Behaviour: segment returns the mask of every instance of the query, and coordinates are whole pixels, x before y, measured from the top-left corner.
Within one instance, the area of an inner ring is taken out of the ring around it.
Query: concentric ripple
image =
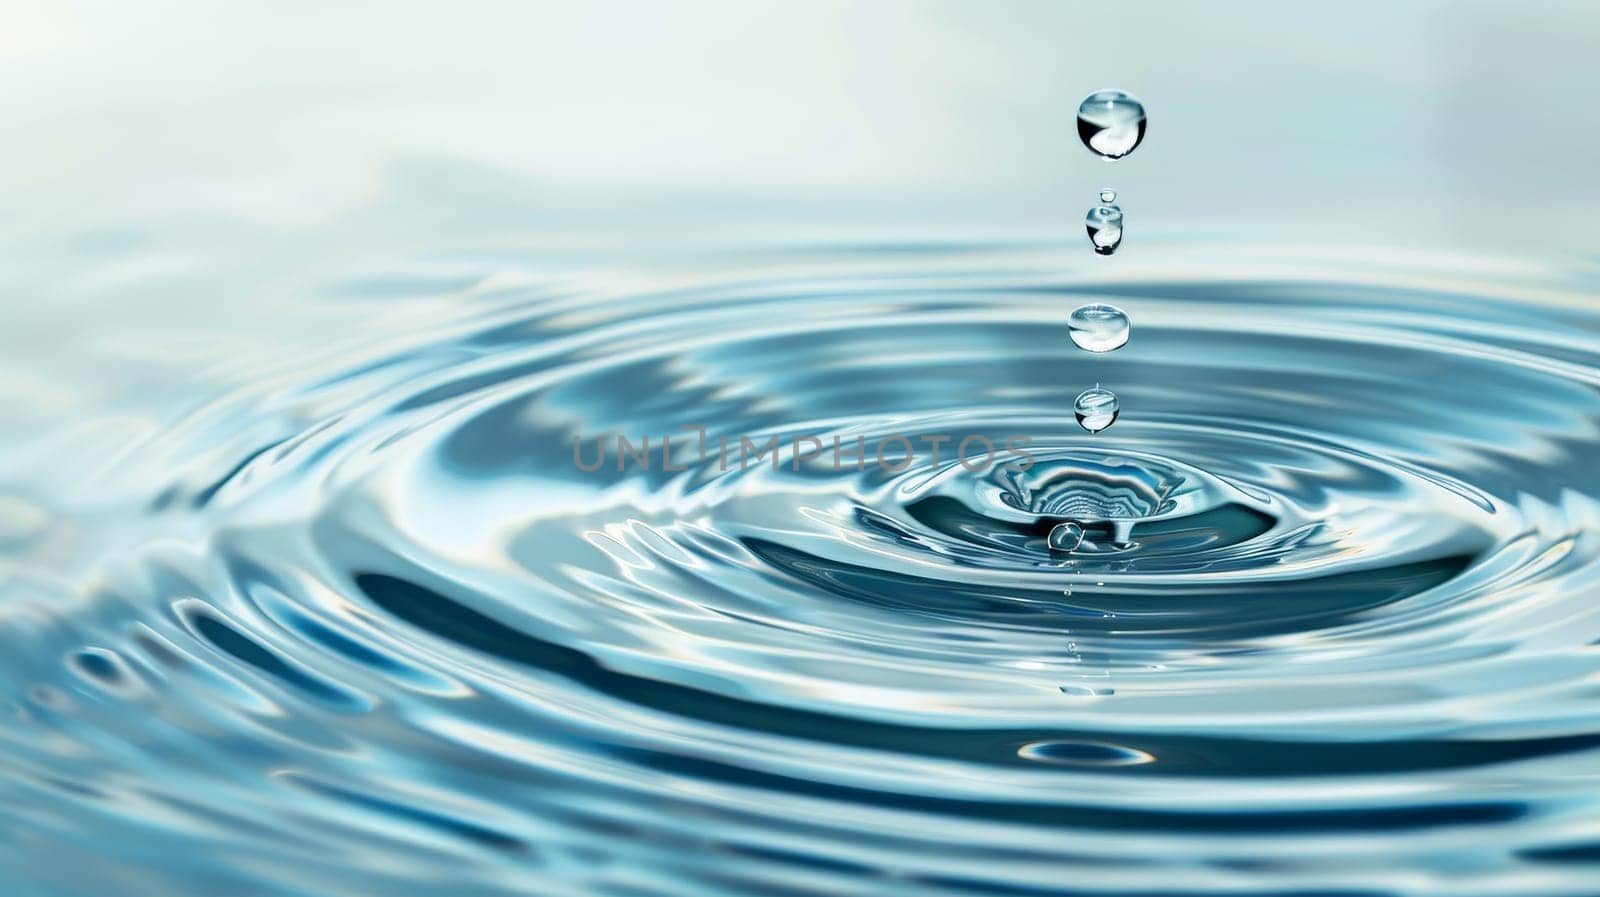
[[[615,278],[522,279],[486,268],[460,296],[458,324],[220,401],[127,454],[120,510],[58,510],[59,539],[0,540],[8,725],[0,729],[0,855],[42,893],[238,891],[255,894],[721,894],[1588,893],[1600,865],[1600,316],[1592,273],[1418,263],[1171,250],[1111,278],[1058,248],[929,246],[741,255]],[[1112,356],[1074,351],[1065,316],[1084,302],[1114,303],[1140,322],[1139,338]],[[1123,417],[1093,437],[1074,420],[1071,397],[1097,381],[1116,387]],[[1046,538],[1063,521],[1084,530],[1076,551],[1052,550]],[[92,562],[66,564],[68,531]],[[993,462],[978,464],[960,446],[993,446]],[[156,850],[188,865],[150,869]]]

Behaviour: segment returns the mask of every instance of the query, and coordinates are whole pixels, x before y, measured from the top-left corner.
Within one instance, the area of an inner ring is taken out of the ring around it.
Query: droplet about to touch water
[[[1047,538],[1048,547],[1052,550],[1070,552],[1076,550],[1082,543],[1084,536],[1084,531],[1081,525],[1073,521],[1066,521],[1053,527]]]
[[[1118,206],[1102,204],[1089,210],[1085,220],[1087,233],[1096,252],[1102,255],[1109,255],[1115,252],[1121,242],[1123,230],[1123,212]]]
[[[1081,102],[1077,117],[1079,137],[1087,148],[1106,159],[1113,160],[1122,158],[1133,152],[1144,138],[1147,122],[1145,108],[1138,99],[1121,90],[1100,90],[1089,95]]]
[[[1103,188],[1099,194],[1100,201],[1104,204],[1109,204],[1115,202],[1117,194],[1115,190],[1110,188]]]
[[[1106,304],[1087,304],[1074,309],[1069,317],[1069,334],[1072,341],[1079,347],[1088,351],[1100,353],[1116,350],[1128,342],[1130,334],[1130,319],[1120,308]]]
[[[1097,433],[1111,426],[1119,415],[1119,401],[1113,391],[1097,386],[1084,391],[1077,396],[1074,407],[1076,419],[1083,428],[1092,433]]]

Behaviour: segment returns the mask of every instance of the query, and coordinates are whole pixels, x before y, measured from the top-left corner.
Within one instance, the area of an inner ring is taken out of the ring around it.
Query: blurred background
[[[1082,238],[1081,216],[1102,183],[1117,187],[1131,228],[1122,264],[1137,264],[1140,244],[1191,236],[1391,250],[1429,249],[1506,256],[1592,257],[1600,230],[1600,119],[1593,114],[1600,12],[1591,2],[1328,3],[800,2],[369,3],[4,1],[0,7],[0,101],[8,124],[0,149],[0,405],[0,438],[17,448],[72,422],[118,415],[126,427],[147,427],[267,361],[325,349],[353,328],[416,327],[416,271],[402,295],[384,295],[385,271],[452,248],[513,251],[536,267],[613,266],[691,246],[855,240]],[[1102,86],[1131,90],[1150,108],[1150,135],[1136,155],[1114,166],[1092,158],[1076,141],[1073,113],[1081,96]],[[440,270],[438,294],[462,286]]]

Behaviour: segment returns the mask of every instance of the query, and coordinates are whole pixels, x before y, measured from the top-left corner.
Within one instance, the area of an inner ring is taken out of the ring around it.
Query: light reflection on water
[[[342,344],[339,355],[283,364],[167,425],[128,442],[71,503],[17,481],[0,500],[4,713],[0,750],[0,857],[40,893],[80,893],[127,877],[164,894],[229,887],[264,893],[801,893],[1056,894],[1066,882],[1086,892],[1374,893],[1462,884],[1522,893],[1576,893],[1594,872],[1596,796],[1578,786],[1600,756],[1591,703],[1600,617],[1600,324],[1592,273],[1231,247],[1226,253],[1158,249],[1111,270],[1069,239],[1058,245],[867,245],[702,255],[612,277],[542,278],[512,251],[444,253],[371,281],[322,283],[322,293],[387,310],[396,294],[443,297]],[[688,424],[719,434],[1031,436],[1032,469],[833,470],[825,464],[722,470],[685,455],[683,471],[573,467],[573,437],[675,433]],[[1073,349],[1066,314],[1096,300],[1128,310],[1138,338],[1109,356]],[[1092,438],[1073,419],[1072,395],[1094,381],[1114,382],[1124,410],[1116,426]],[[1086,546],[1066,559],[1045,541],[1061,518],[1084,521]]]

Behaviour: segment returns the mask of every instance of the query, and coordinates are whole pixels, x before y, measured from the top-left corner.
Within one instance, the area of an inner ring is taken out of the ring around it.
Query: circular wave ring
[[[1566,786],[1599,755],[1591,707],[1600,619],[1600,322],[1579,281],[1479,282],[1423,270],[1351,273],[1309,262],[1273,280],[1176,264],[1138,280],[1095,280],[1043,250],[913,254],[871,265],[854,255],[808,256],[625,295],[496,287],[460,325],[269,395],[236,396],[135,451],[136,469],[172,471],[126,519],[92,524],[142,534],[80,586],[40,580],[3,619],[29,646],[6,666],[16,682],[0,796],[29,803],[63,843],[96,843],[135,824],[145,841],[207,844],[207,873],[247,878],[274,862],[324,885],[404,879],[418,848],[490,888],[511,868],[582,893],[631,893],[626,876],[647,870],[653,893],[750,893],[797,881],[833,893],[872,893],[890,879],[919,893],[1051,893],[1064,872],[1093,893],[1133,868],[1154,890],[1182,891],[1201,873],[1238,892],[1386,888],[1437,848],[1440,829],[1483,855],[1474,875],[1558,894],[1598,849],[1579,824],[1600,801]],[[1112,301],[1138,321],[1137,340],[1108,357],[1073,350],[1064,316],[1086,300]],[[1096,381],[1115,388],[1124,409],[1115,427],[1091,437],[1075,424],[1071,396]],[[1070,520],[1086,534],[1077,551],[1051,550],[1049,529]]]

